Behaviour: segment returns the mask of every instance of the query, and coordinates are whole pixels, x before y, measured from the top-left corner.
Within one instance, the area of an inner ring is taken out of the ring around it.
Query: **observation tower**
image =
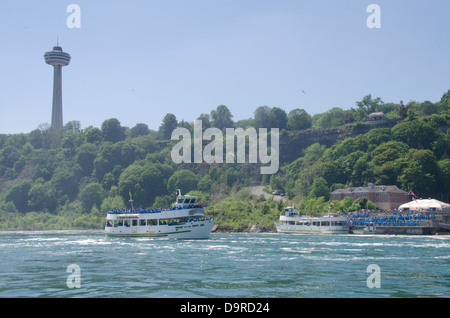
[[[54,67],[53,99],[52,110],[52,115],[51,128],[57,131],[61,131],[63,127],[62,104],[62,67],[67,65],[70,63],[71,57],[67,52],[63,52],[62,47],[58,46],[54,46],[52,51],[47,52],[44,54],[45,62],[50,65]]]

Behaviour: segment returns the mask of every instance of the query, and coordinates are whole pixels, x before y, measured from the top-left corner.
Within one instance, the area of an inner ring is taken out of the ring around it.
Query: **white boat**
[[[376,234],[376,227],[373,222],[369,222],[371,223],[366,224],[365,228],[363,228],[362,233],[365,234]]]
[[[214,225],[214,220],[206,217],[203,207],[198,204],[200,198],[196,196],[184,195],[184,197],[178,189],[178,195],[176,201],[171,208],[165,209],[133,209],[129,210],[123,209],[109,210],[106,217],[105,233],[109,235],[129,236],[162,237],[180,239],[204,239],[209,238],[212,229]],[[130,194],[130,202],[133,201]]]
[[[283,210],[278,222],[274,222],[278,233],[292,233],[315,234],[349,234],[349,225],[346,218],[338,215],[331,214],[320,216],[301,215],[294,207],[288,207]]]

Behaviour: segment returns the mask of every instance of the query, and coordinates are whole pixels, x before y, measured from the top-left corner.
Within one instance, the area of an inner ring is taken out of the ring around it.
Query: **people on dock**
[[[364,226],[372,222],[376,226],[419,226],[423,224],[423,221],[430,221],[435,219],[434,215],[425,214],[419,213],[415,211],[406,211],[392,210],[387,212],[375,210],[376,211],[370,210],[364,210],[360,211],[348,212],[343,212],[348,218],[349,223],[353,226]]]

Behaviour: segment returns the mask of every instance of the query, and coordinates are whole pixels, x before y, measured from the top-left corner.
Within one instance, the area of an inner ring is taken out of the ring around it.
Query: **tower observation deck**
[[[54,67],[53,97],[52,112],[52,117],[51,126],[54,130],[58,131],[62,130],[63,126],[62,105],[62,67],[67,65],[70,63],[71,57],[67,52],[63,52],[62,47],[58,46],[54,46],[52,51],[47,52],[44,54],[45,62],[50,65]]]

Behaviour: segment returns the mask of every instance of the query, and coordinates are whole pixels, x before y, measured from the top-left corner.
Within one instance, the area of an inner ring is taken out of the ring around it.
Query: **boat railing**
[[[202,206],[198,205],[190,205],[188,206],[182,206],[174,207],[163,209],[158,208],[152,209],[110,209],[108,210],[108,214],[123,214],[142,213],[159,213],[167,211],[171,211],[188,209],[199,208],[203,208]]]

